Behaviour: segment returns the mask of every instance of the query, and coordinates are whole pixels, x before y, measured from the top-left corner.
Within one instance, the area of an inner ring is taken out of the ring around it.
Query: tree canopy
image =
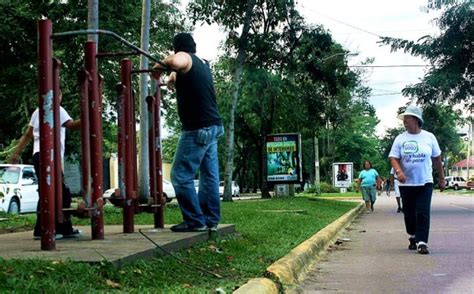
[[[427,9],[445,9],[436,21],[441,31],[440,36],[425,36],[416,41],[412,41],[387,37],[382,38],[381,42],[391,46],[392,51],[403,50],[415,56],[419,56],[429,60],[431,67],[419,83],[408,86],[403,90],[403,94],[412,97],[422,104],[448,103],[452,105],[461,103],[472,112],[474,105],[472,99],[474,92],[474,50],[474,12],[471,1],[437,0],[430,0]]]

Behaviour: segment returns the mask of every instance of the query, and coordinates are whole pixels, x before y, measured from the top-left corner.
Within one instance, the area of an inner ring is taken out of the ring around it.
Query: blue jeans
[[[182,214],[184,222],[191,227],[207,226],[210,227],[217,225],[220,219],[219,175],[219,168],[217,148],[218,139],[224,132],[223,126],[218,125],[212,126],[190,131],[182,131],[178,144],[171,172],[171,179]],[[194,179],[199,168],[200,175],[199,194],[195,194]]]
[[[433,189],[433,183],[428,183],[423,186],[399,186],[402,202],[406,231],[410,235],[415,235],[415,241],[428,243],[430,224],[430,219],[431,201]]]

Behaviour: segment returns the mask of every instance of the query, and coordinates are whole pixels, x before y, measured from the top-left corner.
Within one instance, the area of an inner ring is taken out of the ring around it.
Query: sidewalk
[[[45,251],[41,250],[40,240],[33,240],[33,232],[29,231],[7,234],[0,234],[0,258],[7,259],[27,259],[36,258],[58,260],[70,260],[93,263],[101,263],[104,259],[117,266],[142,258],[164,254],[162,250],[157,249],[156,246],[139,233],[140,228],[147,237],[169,252],[173,252],[184,248],[188,248],[197,243],[207,241],[212,237],[208,231],[200,232],[175,233],[168,229],[170,225],[166,225],[164,229],[156,229],[151,225],[135,225],[135,233],[124,234],[122,225],[107,225],[105,228],[105,236],[104,240],[91,240],[91,230],[90,226],[84,227],[76,227],[84,231],[85,235],[77,239],[64,239],[56,241],[56,250],[50,251]],[[231,224],[220,224],[218,230],[220,235],[235,234],[235,225]]]
[[[334,292],[351,293],[472,293],[474,286],[474,197],[456,196],[438,193],[433,196],[429,247],[431,255],[422,255],[407,249],[408,244],[402,213],[396,213],[395,197],[380,196],[375,205],[375,212],[371,214],[363,214],[347,229],[341,234],[341,240],[347,240],[332,247],[329,254],[325,257],[326,261],[318,263],[315,268],[307,274],[306,279],[299,285],[303,293],[330,293]]]

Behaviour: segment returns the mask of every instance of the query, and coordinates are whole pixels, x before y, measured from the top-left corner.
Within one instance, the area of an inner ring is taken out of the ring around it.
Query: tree
[[[139,145],[139,165],[140,167],[138,176],[139,182],[138,189],[140,198],[146,198],[146,195],[150,195],[149,185],[150,181],[149,173],[148,138],[149,123],[148,116],[148,110],[146,100],[147,95],[148,97],[148,84],[149,76],[146,72],[139,75],[139,112],[140,116]],[[149,51],[150,35],[150,18],[151,4],[150,0],[143,0],[142,5],[141,41],[141,49],[145,51]],[[141,55],[140,58],[140,69],[149,69],[149,64],[148,57]]]
[[[88,10],[87,0],[78,1],[0,1],[0,9],[3,14],[0,25],[0,101],[2,108],[0,118],[0,144],[6,145],[8,150],[15,145],[15,138],[19,138],[32,112],[37,105],[36,72],[36,26],[37,20],[46,17],[53,21],[53,32],[83,30],[87,28]],[[77,77],[77,71],[83,67],[83,44],[86,40],[86,36],[54,38],[54,55],[64,63],[61,73],[61,85],[64,98],[63,104],[73,117],[79,117],[79,95]],[[101,29],[110,29],[135,44],[139,44],[141,11],[132,0],[111,0],[100,3]],[[151,36],[152,43],[149,50],[156,54],[163,56],[168,50],[170,41],[177,31],[182,31],[186,24],[181,13],[171,5],[156,2],[152,7]],[[113,127],[116,120],[116,98],[115,85],[119,79],[119,70],[118,59],[99,59],[100,72],[105,78],[103,101],[104,133],[104,154],[116,151],[116,131]],[[105,52],[125,51],[124,45],[109,37],[102,37],[100,51]],[[79,134],[71,134],[66,147],[66,154],[79,153]],[[31,152],[23,152],[23,159],[28,160]],[[131,57],[134,64],[138,64],[138,57]],[[4,152],[3,158],[8,157],[8,152]]]
[[[474,51],[474,12],[471,1],[437,0],[429,0],[427,9],[445,9],[437,21],[442,33],[439,37],[425,36],[415,42],[406,40],[386,37],[381,39],[381,43],[391,46],[392,51],[403,50],[415,56],[420,56],[430,61],[431,67],[425,75],[421,82],[407,87],[402,91],[404,95],[410,96],[415,99],[421,104],[433,104],[446,102],[452,105],[461,103],[472,112],[474,105],[472,99],[474,92]]]
[[[225,3],[221,1],[199,1],[191,4],[190,8],[195,20],[200,20],[213,21],[223,25],[227,28],[232,30],[237,27],[236,19],[242,20],[242,32],[238,39],[237,54],[233,76],[233,81],[232,100],[230,112],[230,119],[228,123],[227,133],[226,148],[227,152],[225,170],[225,185],[223,199],[225,201],[232,201],[232,180],[234,153],[234,136],[235,112],[239,96],[242,72],[247,53],[246,51],[251,23],[253,16],[256,0],[251,0],[247,1],[237,1],[229,3]],[[244,18],[234,17],[238,15],[243,15]],[[233,13],[232,17],[226,13]]]

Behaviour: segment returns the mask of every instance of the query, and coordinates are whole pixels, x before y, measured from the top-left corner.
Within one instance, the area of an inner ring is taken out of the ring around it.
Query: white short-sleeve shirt
[[[29,125],[33,128],[34,143],[33,150],[33,154],[40,152],[40,140],[39,117],[39,109],[37,108],[33,113],[31,117]],[[66,130],[63,124],[72,119],[65,109],[60,105],[60,121],[61,129],[60,133],[61,155],[61,159],[64,160]]]
[[[405,175],[406,179],[405,183],[399,183],[400,186],[422,186],[428,183],[433,183],[432,168],[432,158],[437,157],[441,155],[441,151],[437,140],[433,134],[422,129],[421,132],[417,134],[411,134],[406,131],[396,137],[388,157],[400,159],[401,167]]]

